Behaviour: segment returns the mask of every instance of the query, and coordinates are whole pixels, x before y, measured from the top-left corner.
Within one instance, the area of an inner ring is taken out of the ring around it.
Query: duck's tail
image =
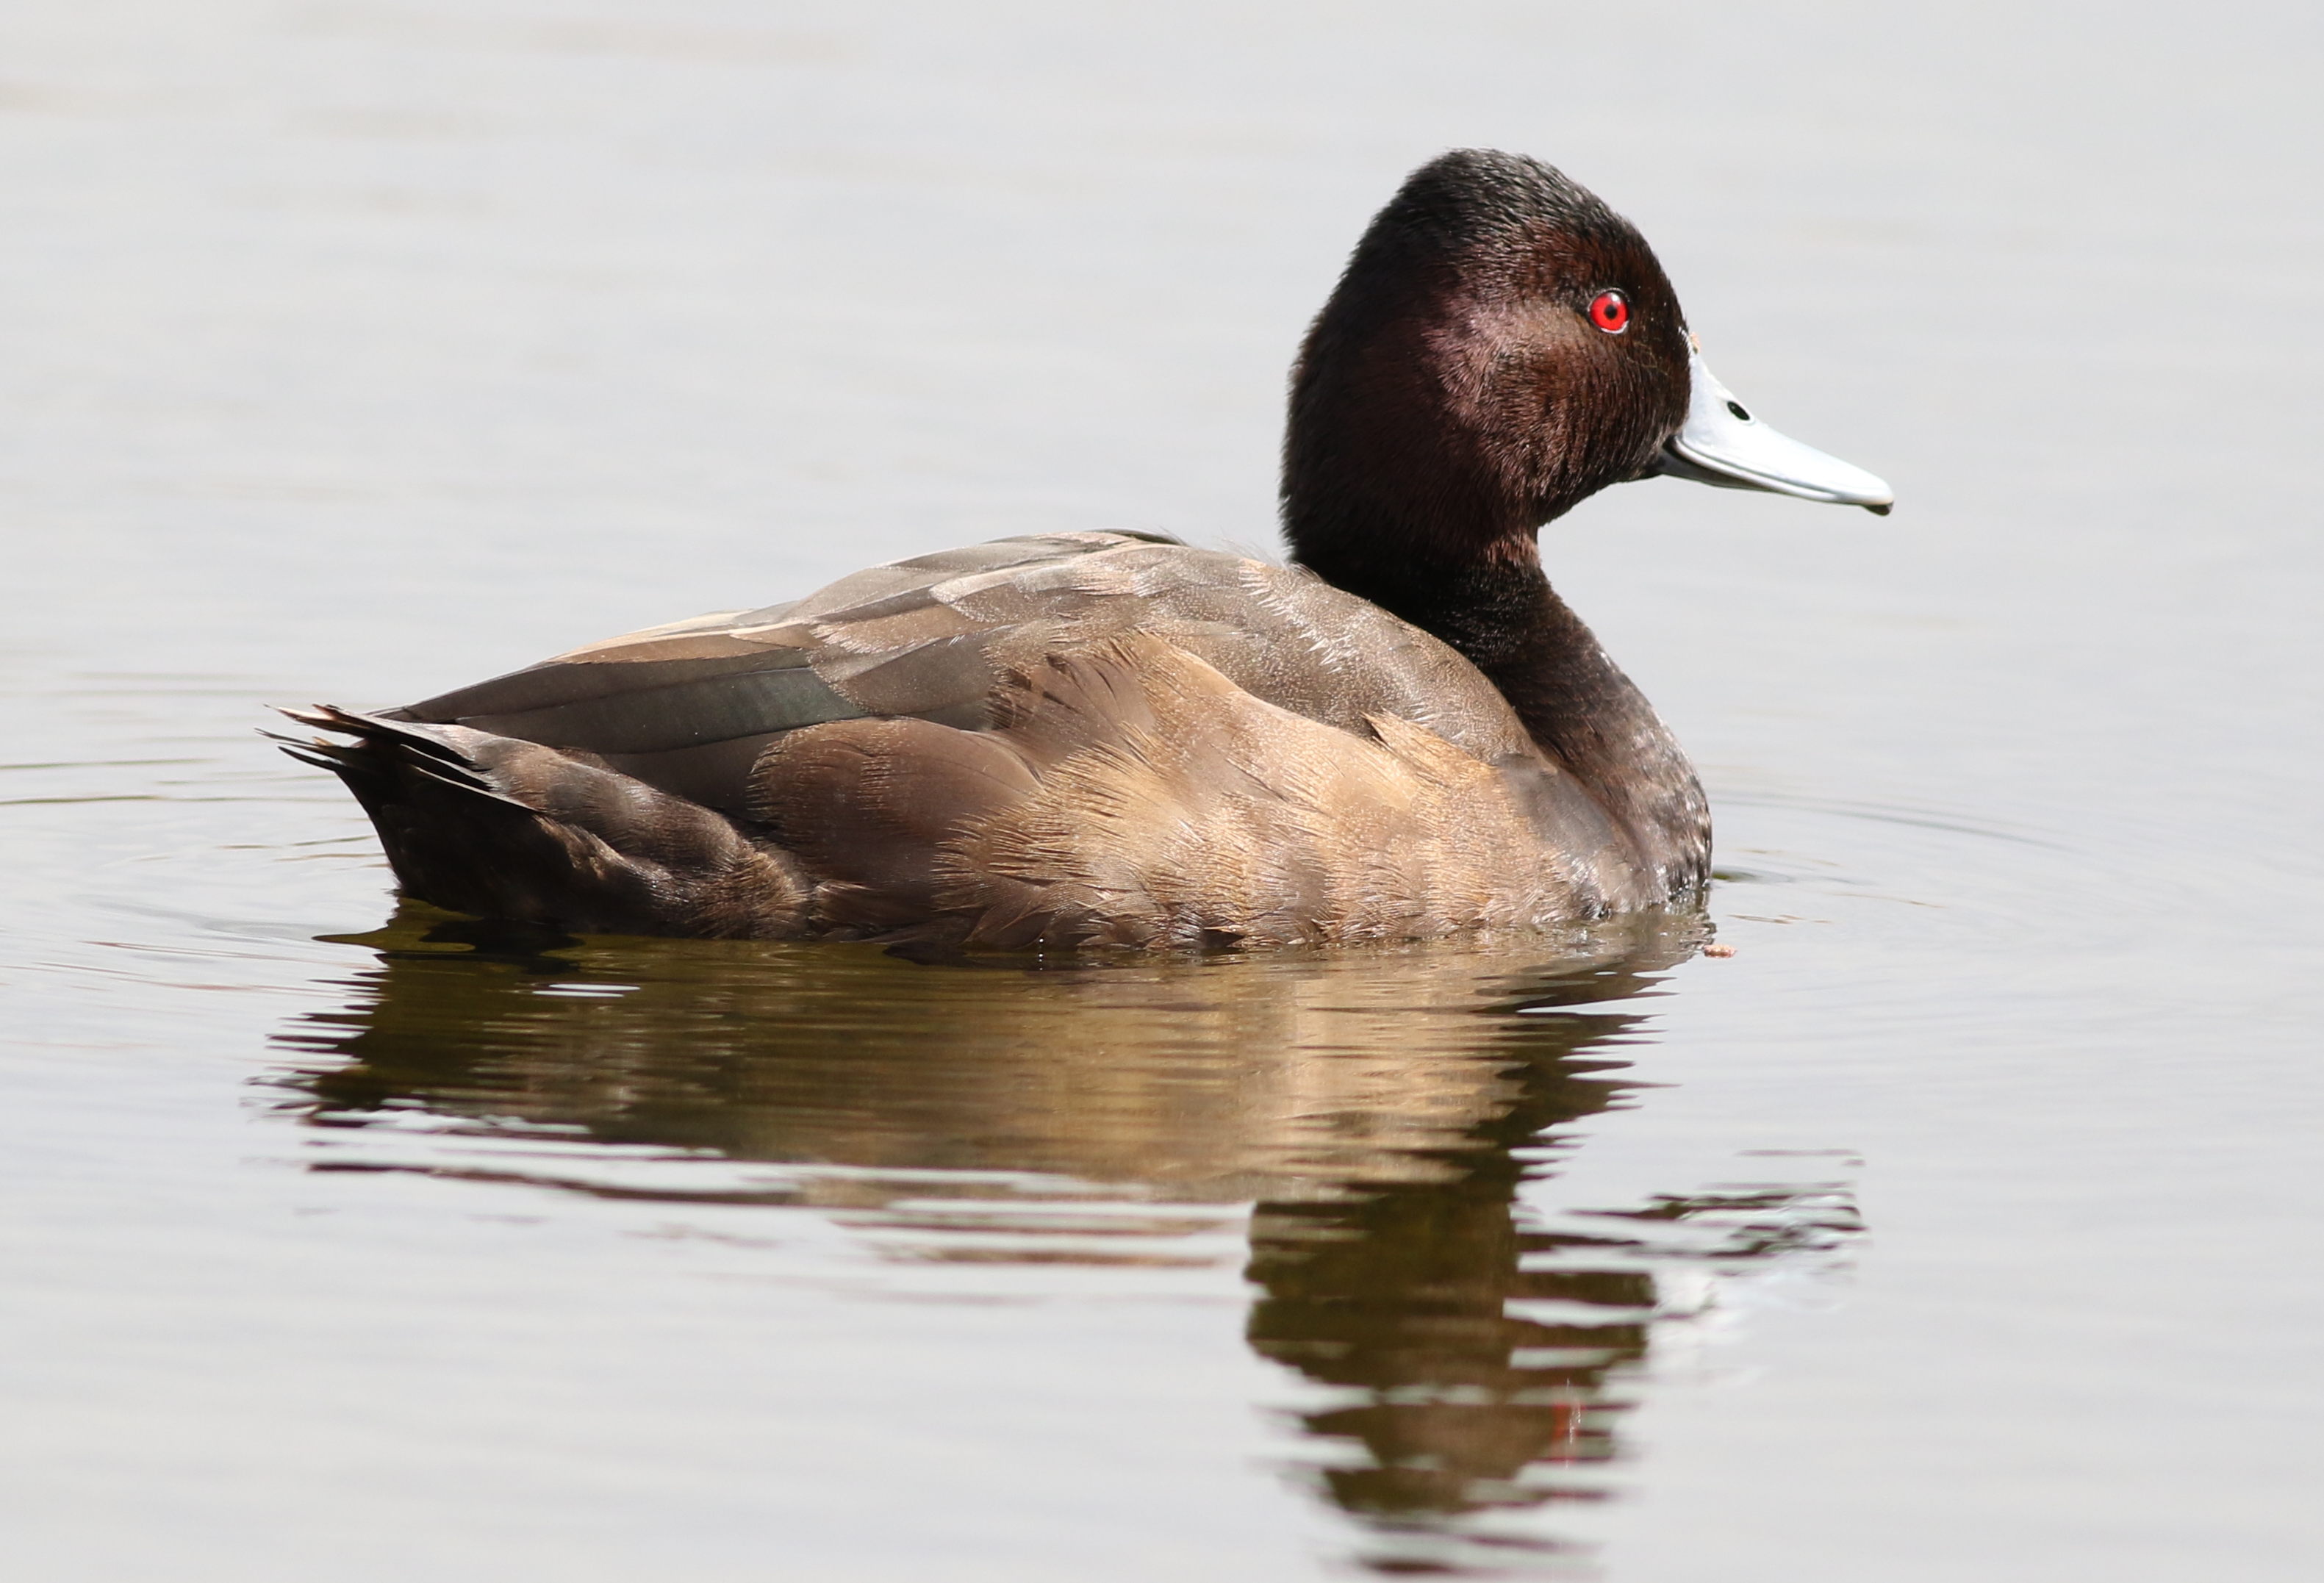
[[[810,885],[791,858],[773,844],[756,842],[725,816],[574,754],[460,726],[402,721],[327,705],[281,710],[288,718],[330,735],[304,740],[275,737],[292,757],[337,773],[370,816],[401,888],[414,897],[456,911],[579,932],[783,939],[802,933]]]

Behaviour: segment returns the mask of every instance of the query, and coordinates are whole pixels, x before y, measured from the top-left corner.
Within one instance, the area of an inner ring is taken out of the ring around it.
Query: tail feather
[[[808,883],[788,853],[758,841],[719,813],[657,790],[582,756],[462,727],[398,721],[326,704],[281,713],[331,737],[275,738],[292,757],[337,774],[370,817],[404,892],[453,910],[589,933],[779,938],[802,932]]]

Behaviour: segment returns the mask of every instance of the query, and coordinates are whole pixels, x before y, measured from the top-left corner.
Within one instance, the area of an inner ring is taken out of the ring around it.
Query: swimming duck
[[[619,637],[397,710],[286,710],[325,734],[289,750],[338,775],[369,814],[404,893],[455,911],[583,933],[918,940],[971,948],[1264,946],[1543,927],[1690,898],[1707,882],[1711,830],[1704,794],[1670,732],[1545,577],[1537,529],[1607,485],[1660,474],[1887,511],[1892,494],[1878,478],[1775,434],[1709,374],[1663,269],[1638,232],[1579,184],[1530,157],[1462,150],[1416,170],[1368,228],[1301,348],[1292,377],[1280,504],[1292,563],[1283,566],[1130,530],[1032,534],[870,567],[792,603],[710,614]]]

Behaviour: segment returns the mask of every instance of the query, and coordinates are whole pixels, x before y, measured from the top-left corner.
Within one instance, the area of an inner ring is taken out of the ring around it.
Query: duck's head
[[[1283,485],[1286,528],[1297,557],[1332,576],[1333,563],[1377,577],[1416,558],[1461,562],[1530,556],[1536,529],[1608,484],[1661,474],[1886,511],[1893,497],[1878,478],[1776,434],[1707,373],[1669,281],[1642,235],[1594,196],[1554,170],[1529,158],[1489,151],[1456,151],[1417,170],[1370,226],[1306,339],[1294,373]]]

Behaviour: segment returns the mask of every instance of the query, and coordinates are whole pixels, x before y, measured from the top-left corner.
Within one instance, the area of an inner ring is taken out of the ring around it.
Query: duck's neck
[[[1299,557],[1309,569],[1443,640],[1475,664],[1508,699],[1536,743],[1572,774],[1630,838],[1641,866],[1661,876],[1674,895],[1699,887],[1707,876],[1711,831],[1706,799],[1676,741],[1637,688],[1608,657],[1586,626],[1554,592],[1545,575],[1531,535],[1503,537],[1485,554],[1425,566],[1414,566],[1408,548],[1395,557],[1370,557],[1335,534],[1320,546],[1311,538]]]

